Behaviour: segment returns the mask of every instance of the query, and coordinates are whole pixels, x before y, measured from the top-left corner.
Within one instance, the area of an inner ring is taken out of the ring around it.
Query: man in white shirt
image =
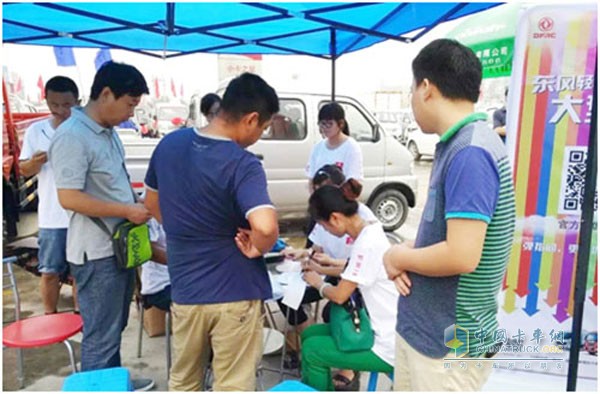
[[[46,314],[56,313],[60,287],[59,278],[67,272],[68,266],[66,259],[66,240],[69,221],[66,213],[59,203],[52,169],[48,161],[47,152],[57,127],[70,116],[72,107],[78,104],[78,89],[75,83],[69,78],[62,76],[55,76],[48,81],[45,86],[45,95],[47,104],[52,116],[31,125],[26,131],[19,160],[20,170],[23,175],[28,177],[38,174],[38,197],[39,201],[38,214],[39,271],[42,275],[40,288],[44,309]],[[73,295],[75,308],[77,312],[76,289],[73,285]]]

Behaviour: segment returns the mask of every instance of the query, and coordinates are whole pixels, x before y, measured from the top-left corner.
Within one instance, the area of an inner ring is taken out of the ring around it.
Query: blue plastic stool
[[[373,372],[370,372],[369,380],[366,392],[373,392],[377,391],[377,384],[379,372],[375,371],[371,371]],[[393,382],[393,373],[389,373],[387,374],[391,381]]]
[[[131,381],[128,369],[120,367],[111,368],[75,373],[66,378],[61,391],[93,392],[97,391],[110,392],[116,392],[133,391],[133,387]]]
[[[306,385],[299,381],[291,380],[285,380],[268,390],[274,392],[314,392],[318,390]]]

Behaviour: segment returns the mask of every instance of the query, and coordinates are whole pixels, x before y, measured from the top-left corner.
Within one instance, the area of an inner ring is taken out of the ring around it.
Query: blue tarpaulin
[[[6,3],[2,4],[3,18],[3,43],[77,47],[109,47],[144,53],[153,56],[173,57],[198,52],[237,54],[259,53],[264,54],[300,54],[334,59],[343,54],[359,50],[388,39],[412,42],[440,23],[452,20],[493,7],[499,3],[409,2],[397,3],[231,3],[227,2],[213,3],[134,3],[97,2],[93,3]]]

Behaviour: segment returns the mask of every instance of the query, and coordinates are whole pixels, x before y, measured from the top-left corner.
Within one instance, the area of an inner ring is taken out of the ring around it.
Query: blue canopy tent
[[[6,3],[2,4],[3,18],[3,43],[79,47],[108,47],[137,52],[156,57],[169,58],[200,52],[222,54],[290,54],[311,56],[332,60],[332,97],[335,97],[335,61],[341,55],[362,49],[389,39],[410,43],[418,39],[439,24],[494,7],[501,3],[447,3],[437,2],[368,3],[125,3],[94,2],[90,3]]]

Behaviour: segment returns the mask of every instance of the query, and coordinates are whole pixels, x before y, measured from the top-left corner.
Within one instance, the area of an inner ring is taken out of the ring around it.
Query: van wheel
[[[415,142],[411,140],[407,147],[409,151],[413,156],[414,160],[420,160],[421,156],[421,155]]]
[[[395,189],[385,189],[376,195],[370,205],[371,210],[372,210],[377,218],[382,224],[385,231],[393,231],[399,228],[405,221],[407,217],[409,208],[407,198],[399,191]]]

